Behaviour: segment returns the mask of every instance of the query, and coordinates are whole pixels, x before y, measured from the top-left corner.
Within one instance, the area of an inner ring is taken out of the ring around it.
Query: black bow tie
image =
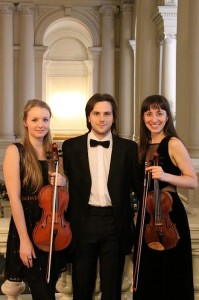
[[[110,144],[110,141],[99,141],[91,139],[90,140],[90,145],[91,147],[95,147],[99,145],[103,146],[104,148],[108,148]]]

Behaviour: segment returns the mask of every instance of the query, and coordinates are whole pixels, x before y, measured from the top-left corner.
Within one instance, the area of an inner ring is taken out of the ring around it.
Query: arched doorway
[[[43,39],[43,45],[47,47],[46,51],[43,58],[43,93],[42,97],[51,107],[53,114],[51,125],[52,132],[55,139],[61,139],[66,136],[72,136],[86,132],[85,105],[93,89],[93,63],[92,58],[89,53],[89,48],[92,47],[92,38],[87,28],[80,22],[72,18],[63,18],[55,21],[46,29]]]

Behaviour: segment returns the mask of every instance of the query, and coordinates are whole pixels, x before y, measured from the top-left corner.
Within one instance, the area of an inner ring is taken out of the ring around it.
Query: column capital
[[[13,3],[0,2],[0,14],[11,14],[14,13],[12,12],[16,10],[15,5],[11,4]]]
[[[128,13],[133,11],[134,5],[135,4],[131,3],[124,2],[121,6],[121,11],[124,13]]]
[[[136,51],[136,40],[135,39],[133,40],[129,40],[130,45],[134,52]]]
[[[42,57],[42,59],[45,52],[48,48],[47,46],[34,46],[35,56],[35,58],[39,58]]]
[[[104,16],[108,17],[112,17],[119,12],[119,8],[116,6],[108,5],[104,5],[100,7],[99,12]]]
[[[178,5],[178,0],[158,0],[158,5]]]
[[[177,32],[177,6],[171,5],[172,6],[166,5],[168,6],[158,6],[156,11],[154,12],[153,17],[153,21],[157,24],[158,28],[159,39],[163,39],[168,36],[176,36]]]
[[[66,6],[65,4],[64,8],[64,12],[65,16],[71,16],[71,6]]]
[[[174,34],[168,34],[164,36],[164,39],[169,43],[174,43],[172,42],[176,41],[176,35]]]
[[[35,8],[34,4],[30,3],[19,3],[17,7],[17,10],[22,14],[33,15],[35,10]]]
[[[96,58],[100,57],[102,51],[102,47],[89,47],[88,49],[92,55],[92,56]]]

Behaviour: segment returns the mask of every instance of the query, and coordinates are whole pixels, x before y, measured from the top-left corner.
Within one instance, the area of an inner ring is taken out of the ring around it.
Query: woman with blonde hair
[[[49,173],[48,169],[47,154],[52,144],[50,129],[51,111],[50,107],[43,101],[34,99],[28,101],[24,108],[23,120],[24,130],[24,135],[22,141],[9,145],[6,151],[3,164],[3,172],[12,212],[8,237],[5,270],[5,279],[12,281],[27,281],[32,295],[33,300],[55,300],[55,286],[60,273],[65,270],[67,256],[66,249],[59,251],[53,251],[52,255],[50,283],[46,283],[46,276],[48,261],[48,252],[39,249],[35,244],[33,238],[33,231],[37,223],[41,219],[42,213],[42,209],[39,204],[38,197],[39,192],[45,185],[54,184],[55,173]],[[58,172],[57,179],[57,186],[63,186],[66,184],[66,178]]]

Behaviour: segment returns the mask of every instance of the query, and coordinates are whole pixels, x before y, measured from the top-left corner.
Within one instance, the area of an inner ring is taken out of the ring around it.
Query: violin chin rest
[[[148,244],[148,248],[149,247],[154,250],[161,251],[165,250],[164,246],[159,242],[152,242]]]

